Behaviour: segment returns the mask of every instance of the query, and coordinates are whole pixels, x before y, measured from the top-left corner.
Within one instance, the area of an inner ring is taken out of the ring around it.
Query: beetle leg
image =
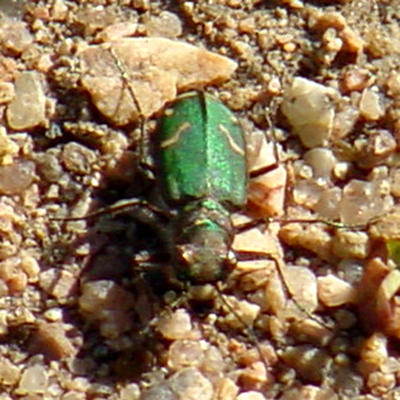
[[[234,226],[234,233],[235,235],[249,230],[261,226],[259,225],[264,225],[269,222],[264,219],[253,219],[245,222]]]
[[[307,317],[321,325],[328,330],[332,330],[332,328],[324,321],[313,314],[303,306],[299,302],[296,298],[294,292],[291,288],[287,278],[285,274],[285,268],[282,261],[277,257],[271,254],[268,254],[264,252],[250,251],[235,251],[236,258],[237,262],[244,261],[267,260],[271,261],[275,264],[278,275],[288,296],[294,303],[303,314]]]
[[[110,214],[117,215],[124,212],[127,212],[127,210],[132,210],[134,215],[137,209],[148,210],[144,212],[148,215],[148,220],[153,220],[161,223],[160,219],[168,219],[172,217],[173,213],[167,210],[158,207],[144,200],[134,198],[132,199],[127,199],[121,200],[109,206],[101,208],[94,212],[80,217],[51,218],[49,219],[56,221],[75,221],[91,219]]]

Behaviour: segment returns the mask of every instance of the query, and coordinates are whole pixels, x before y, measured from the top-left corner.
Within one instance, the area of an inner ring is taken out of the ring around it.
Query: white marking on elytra
[[[223,135],[227,138],[229,144],[233,151],[240,155],[244,157],[245,156],[245,152],[234,140],[229,131],[224,125],[220,124],[219,123],[218,128]]]
[[[171,137],[165,140],[161,143],[161,148],[168,148],[168,147],[176,145],[179,141],[184,132],[191,128],[191,124],[187,121],[183,123],[182,123],[178,128],[173,134]]]
[[[238,118],[237,120],[236,116],[232,115],[231,117],[230,115],[231,122],[236,125],[239,123]]]
[[[167,108],[164,112],[165,116],[168,116],[169,117],[173,115],[174,113],[174,112],[173,108]]]

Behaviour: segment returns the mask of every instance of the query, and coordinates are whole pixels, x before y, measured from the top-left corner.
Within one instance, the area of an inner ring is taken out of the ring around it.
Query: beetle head
[[[179,267],[179,278],[183,280],[187,279],[197,283],[203,283],[212,282],[224,278],[231,269],[232,263],[230,260],[230,238],[226,231],[211,221],[202,221],[185,229],[176,246],[176,254]]]

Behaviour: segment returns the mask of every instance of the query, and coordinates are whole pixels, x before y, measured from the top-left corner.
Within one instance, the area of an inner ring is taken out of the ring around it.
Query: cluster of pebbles
[[[321,1],[283,0],[274,2],[227,0],[212,1],[86,0],[0,0],[0,400],[58,399],[63,400],[143,400],[394,399],[400,396],[400,365],[396,342],[400,337],[400,275],[398,271],[400,172],[397,141],[400,137],[400,7],[397,0],[361,0]],[[150,144],[156,131],[155,122],[167,103],[184,91],[206,88],[237,114],[247,135],[249,166],[251,172],[266,170],[250,181],[248,209],[231,216],[236,226],[258,219],[265,221],[235,236],[233,250],[255,251],[268,257],[238,263],[230,277],[217,285],[191,286],[181,292],[158,286],[151,276],[149,264],[163,264],[155,231],[125,216],[67,221],[61,218],[83,216],[120,198],[141,197],[149,200],[149,184],[136,169],[142,121]]]

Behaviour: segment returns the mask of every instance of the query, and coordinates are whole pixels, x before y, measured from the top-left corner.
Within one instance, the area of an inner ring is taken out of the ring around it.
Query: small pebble
[[[38,167],[38,171],[44,178],[50,182],[58,183],[63,174],[63,169],[60,160],[61,157],[59,153],[54,153],[49,151],[45,153],[40,153],[36,154],[36,160]]]
[[[381,216],[375,225],[374,223],[371,227],[370,233],[372,237],[376,238],[380,238],[386,241],[399,237],[400,231],[400,210],[398,206],[392,207],[391,212],[387,212]]]
[[[342,88],[345,93],[353,91],[360,91],[364,89],[368,85],[370,78],[370,73],[366,70],[355,68],[356,69],[351,69],[345,72],[342,79]]]
[[[16,62],[13,58],[0,55],[0,72],[1,80],[4,82],[10,82],[14,81],[15,77],[17,74],[17,66]]]
[[[104,280],[86,282],[81,288],[82,293],[79,299],[79,304],[80,310],[86,317],[97,325],[102,335],[107,338],[116,340],[124,333],[132,329],[133,323],[130,312],[134,305],[134,299],[131,293],[112,281]]]
[[[7,103],[8,103],[13,99],[15,94],[14,89],[14,85],[8,82],[0,82],[0,104]]]
[[[0,46],[18,54],[21,53],[29,47],[33,43],[33,38],[31,34],[28,30],[25,23],[21,21],[17,21],[13,19],[6,18],[2,18],[0,25]]]
[[[282,105],[282,111],[289,121],[292,126],[294,132],[298,134],[304,146],[309,147],[316,147],[325,145],[330,136],[332,131],[335,112],[334,106],[332,99],[338,95],[335,90],[304,78],[296,77],[293,81],[292,85],[285,89]]]
[[[165,382],[164,384],[160,384],[152,386],[143,392],[140,398],[140,400],[179,400],[183,399],[178,395],[180,394],[175,394],[170,387],[169,388]]]
[[[64,0],[54,0],[51,10],[51,18],[56,21],[63,21],[66,19],[68,12],[68,7]]]
[[[6,115],[8,124],[12,129],[17,130],[31,129],[46,122],[45,108],[46,106],[46,98],[43,87],[41,74],[37,72],[22,72],[17,78],[15,82],[15,97],[9,104],[7,108]]]
[[[47,310],[46,310],[43,315],[46,319],[47,320],[51,322],[58,322],[62,321],[63,317],[63,310],[60,308],[52,308]]]
[[[149,18],[145,21],[145,27],[147,32],[147,36],[152,37],[157,37],[176,38],[182,34],[182,23],[180,18],[175,14],[167,11],[163,11],[157,16],[153,16]]]
[[[93,151],[86,147],[78,143],[74,142],[69,142],[64,146],[62,154],[62,160],[65,166],[69,171],[84,175],[89,174],[91,170],[91,165],[95,163],[96,159],[96,155]]]
[[[239,388],[233,380],[229,378],[223,378],[219,380],[218,381],[215,386],[215,400],[235,400],[237,395],[239,392]]]
[[[275,243],[272,242],[272,240],[268,241],[265,234],[264,234],[257,228],[245,230],[235,235],[234,240],[232,246],[233,250],[238,251],[258,252],[268,254],[272,254],[276,250]]]
[[[311,27],[319,31],[323,32],[330,28],[336,29],[338,36],[344,44],[340,50],[345,51],[352,53],[361,53],[364,47],[364,43],[359,34],[351,28],[349,26],[345,18],[342,14],[338,12],[326,11],[314,11],[311,15],[311,19],[310,23]]]
[[[26,274],[22,271],[21,266],[21,261],[19,257],[10,257],[0,262],[0,279],[6,283],[9,293],[16,293],[21,292],[26,288],[27,282],[27,278]]]
[[[304,158],[305,162],[311,166],[313,171],[313,177],[316,178],[322,179],[325,181],[329,181],[333,170],[334,165],[336,164],[337,160],[332,150],[323,148],[314,148],[305,153]]]
[[[215,398],[217,400],[235,400],[237,395],[239,391],[239,388],[233,380],[225,377],[221,379],[216,383]]]
[[[361,350],[360,355],[362,362],[368,364],[369,368],[378,369],[385,363],[389,356],[388,349],[388,338],[380,332],[376,332],[366,339],[363,343]]]
[[[266,400],[265,396],[262,393],[254,391],[249,391],[239,394],[236,398],[236,400]]]
[[[61,400],[86,400],[86,398],[87,398],[85,393],[81,393],[76,391],[70,391],[66,392],[62,395]]]
[[[108,26],[103,30],[96,36],[96,40],[100,42],[109,42],[118,40],[125,37],[132,36],[135,34],[137,27],[137,22],[121,22],[117,23]]]
[[[8,333],[8,323],[9,325],[8,318],[8,312],[5,310],[0,310],[0,333],[3,337],[4,336]],[[0,279],[0,287],[2,291],[4,292],[2,288],[1,288],[2,284],[2,282]],[[5,295],[7,294],[6,292]]]
[[[38,279],[40,268],[38,261],[33,257],[28,255],[21,257],[21,267],[23,271],[27,274],[29,282],[36,282]]]
[[[258,176],[251,179],[249,183],[248,194],[248,201],[254,205],[260,210],[262,210],[263,215],[270,217],[273,216],[280,216],[284,214],[284,206],[287,175],[286,168],[281,165],[271,171]]]
[[[200,369],[203,374],[207,377],[214,383],[223,375],[226,368],[226,361],[220,350],[214,345],[209,345],[207,349],[205,350],[204,355]]]
[[[337,111],[335,115],[332,136],[332,138],[337,139],[345,138],[348,135],[352,133],[356,123],[357,123],[360,114],[359,109],[352,105],[346,104],[343,108]]]
[[[353,258],[358,259],[365,259],[368,255],[370,251],[371,245],[368,233],[364,232],[352,231],[340,230],[335,233],[332,244],[332,251],[334,255],[341,258],[345,259],[345,258],[349,259]]]
[[[292,296],[301,307],[311,313],[315,311],[318,305],[317,290],[317,280],[315,275],[309,268],[297,266],[287,266],[283,272],[287,284]]]
[[[230,328],[239,329],[243,329],[243,323],[247,326],[253,326],[254,322],[258,316],[260,312],[260,306],[252,303],[246,300],[239,300],[234,296],[225,296],[225,302],[230,305],[226,309],[226,314],[223,320],[225,324],[229,325]],[[231,312],[232,309],[235,310],[236,315]],[[239,315],[240,319],[236,316]]]
[[[310,380],[311,382],[320,383],[326,376],[332,364],[332,359],[325,350],[317,349],[310,345],[301,345],[297,346],[291,346],[284,349],[281,355],[283,359],[289,366],[293,367],[300,376],[304,379]]]
[[[120,391],[121,400],[139,400],[140,396],[140,390],[137,384],[135,383],[130,383],[123,387]]]
[[[391,192],[394,196],[399,197],[400,197],[400,168],[394,168],[390,170],[391,180],[391,185],[390,183]]]
[[[31,352],[38,354],[42,354],[49,360],[61,360],[74,355],[77,353],[78,349],[74,347],[67,335],[67,330],[64,324],[57,322],[51,323],[43,322],[39,322],[29,341],[29,347]]]
[[[378,92],[375,91],[370,88],[366,88],[362,93],[359,106],[360,113],[366,120],[371,121],[375,121],[379,119],[384,115],[385,111],[382,105],[381,97]]]
[[[353,303],[357,300],[357,292],[355,288],[345,281],[339,278],[332,275],[326,275],[328,276],[319,277],[317,278],[318,284],[318,296],[322,303],[328,307],[336,307],[344,304]]]
[[[3,356],[0,356],[0,384],[6,386],[12,386],[18,383],[20,376],[20,372],[19,368],[15,365],[7,358]]]
[[[297,388],[291,389],[285,392],[284,397],[283,395],[282,400],[296,400],[300,399],[313,400],[340,400],[333,390],[329,389],[321,388],[317,386],[311,385],[304,385],[306,386],[301,386]]]
[[[11,136],[7,134],[7,130],[2,126],[0,126],[0,165],[9,165],[13,163],[14,158],[18,153],[20,149],[19,145],[9,137]]]
[[[187,339],[191,337],[192,333],[192,326],[190,316],[185,309],[179,309],[171,314],[167,315],[161,317],[157,323],[157,328],[161,335],[168,339],[172,340]]]
[[[47,390],[48,386],[48,374],[44,366],[40,365],[34,365],[29,367],[28,367],[23,371],[19,385],[17,389],[16,388],[16,393],[20,395],[29,394],[43,394]]]
[[[375,371],[369,374],[366,385],[371,391],[372,394],[380,397],[383,396],[393,389],[396,385],[396,379],[395,374],[389,373],[384,373],[380,371]]]
[[[260,361],[256,361],[258,362],[254,362],[247,367],[242,370],[239,377],[240,381],[244,388],[251,389],[262,389],[268,382],[268,375],[264,363]]]
[[[400,74],[396,71],[391,71],[388,77],[386,82],[387,94],[392,97],[397,99],[399,95],[400,97]]]
[[[170,345],[168,352],[168,366],[173,370],[179,370],[186,367],[194,367],[200,365],[204,356],[204,351],[206,346],[206,342],[187,340],[176,340]]]
[[[186,368],[176,373],[168,380],[168,384],[171,389],[175,394],[179,396],[179,399],[190,400],[212,400],[214,391],[211,382],[207,379],[197,370],[193,368]]]
[[[118,21],[117,9],[113,7],[93,7],[90,6],[86,7],[79,7],[74,13],[74,22],[80,25],[84,30],[85,36],[89,35],[93,35],[97,31],[103,29],[108,26]]]
[[[320,323],[320,321],[317,321],[311,318],[307,318],[302,320],[297,321],[291,326],[291,330],[295,336],[301,340],[316,344],[318,346],[325,346],[330,343],[334,335],[334,334],[331,330]]]
[[[28,161],[17,161],[10,165],[0,166],[0,194],[12,195],[17,194],[22,194],[32,183],[34,179],[35,175],[35,163]]]
[[[340,211],[340,218],[343,223],[347,225],[365,225],[373,218],[384,213],[385,207],[384,199],[382,197],[379,192],[380,190],[379,182],[369,182],[353,179],[343,188],[343,194],[339,209]]]
[[[318,200],[316,204],[315,204],[313,208],[315,212],[323,218],[330,220],[337,220],[339,217],[339,207],[342,197],[342,190],[338,187],[333,187],[323,191],[320,195]]]
[[[67,299],[70,295],[76,291],[77,286],[77,278],[73,276],[70,272],[63,270],[53,269],[49,269],[40,273],[39,282],[40,286],[50,294],[55,297],[59,300]]]

